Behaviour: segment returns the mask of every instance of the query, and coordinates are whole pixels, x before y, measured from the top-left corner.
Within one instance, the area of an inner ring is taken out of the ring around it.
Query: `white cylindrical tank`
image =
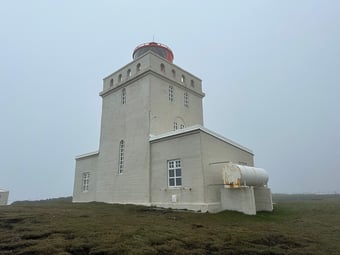
[[[247,186],[255,186],[257,187],[262,186],[266,186],[268,182],[269,177],[267,173],[264,169],[260,168],[252,167],[241,165],[231,163],[227,163],[223,168],[223,176],[224,184],[227,185],[232,188],[236,187]]]

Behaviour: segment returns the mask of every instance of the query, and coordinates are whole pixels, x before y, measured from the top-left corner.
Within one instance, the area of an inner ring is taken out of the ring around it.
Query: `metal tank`
[[[137,46],[133,52],[133,59],[134,59],[138,58],[144,54],[149,51],[151,51],[162,57],[171,63],[173,63],[174,55],[170,48],[167,46],[163,44],[154,42],[148,42],[150,43],[145,43],[138,46]]]
[[[224,184],[228,186],[226,187],[233,188],[237,188],[243,186],[247,186],[262,187],[267,185],[269,177],[267,172],[264,169],[260,168],[253,167],[241,165],[231,163],[227,163],[223,168],[223,176]]]

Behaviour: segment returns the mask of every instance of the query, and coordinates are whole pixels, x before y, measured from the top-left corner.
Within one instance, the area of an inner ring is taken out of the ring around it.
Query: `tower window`
[[[187,92],[185,92],[184,95],[184,106],[188,107],[189,105],[189,96]]]
[[[182,176],[181,165],[181,161],[179,160],[169,160],[168,163],[168,186],[171,187],[180,187],[182,184]]]
[[[121,82],[122,80],[122,74],[119,74],[118,78],[118,82]]]
[[[172,70],[172,77],[175,78],[176,78],[176,72],[173,68]]]
[[[174,101],[174,90],[173,86],[169,86],[169,96],[168,94],[169,98],[169,101],[172,102]]]
[[[139,72],[141,69],[141,64],[139,62],[136,67],[136,71]]]
[[[126,89],[124,88],[122,89],[121,98],[121,104],[126,104]]]
[[[160,68],[161,72],[165,73],[165,65],[162,63],[160,66]]]
[[[173,129],[176,130],[178,129],[178,124],[179,123],[175,122],[173,124]]]
[[[191,87],[195,87],[194,80],[191,80]]]
[[[111,78],[110,81],[110,87],[114,86],[113,85],[113,78]]]
[[[88,172],[84,173],[83,172],[82,179],[82,192],[87,192],[89,189],[89,181],[90,173]]]
[[[127,72],[127,77],[131,77],[131,69],[128,69]]]
[[[119,169],[119,174],[122,174],[123,173],[124,165],[124,155],[125,145],[124,140],[121,140],[119,146],[119,167],[118,165]]]
[[[185,76],[183,74],[181,77],[181,82],[184,83],[185,83]]]

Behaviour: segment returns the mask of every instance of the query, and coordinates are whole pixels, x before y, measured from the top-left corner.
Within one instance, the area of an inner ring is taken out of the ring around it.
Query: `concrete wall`
[[[97,153],[90,156],[86,156],[76,159],[76,166],[74,182],[73,198],[73,202],[86,202],[95,201],[96,197],[96,184],[98,169],[98,155]],[[83,190],[83,173],[90,173],[88,191],[84,192]]]
[[[125,82],[108,93],[102,95],[103,99],[100,145],[97,185],[97,191],[96,200],[100,201],[116,203],[133,203],[144,204],[149,203],[149,144],[148,140],[149,136],[149,101],[150,75],[139,77],[131,83]],[[124,168],[123,173],[119,173],[119,145],[121,140],[125,141],[124,160]],[[126,89],[126,103],[122,104],[122,89]]]
[[[9,191],[1,190],[0,191],[0,206],[5,205],[9,204],[8,203]]]
[[[202,173],[200,142],[200,135],[197,131],[187,135],[156,141],[151,143],[151,152],[152,156],[151,161],[151,203],[158,206],[176,208],[184,208],[194,210],[204,210],[204,193]],[[174,159],[181,159],[182,177],[182,187],[168,187],[168,174],[167,161]],[[176,195],[176,203],[172,199],[173,195]]]
[[[254,194],[256,207],[256,211],[273,211],[273,205],[272,198],[272,194],[270,189],[266,187],[255,187],[254,190]]]
[[[221,200],[220,195],[220,190],[223,186],[223,177],[222,173],[223,165],[228,161],[240,163],[241,162],[245,163],[250,166],[253,166],[254,162],[252,153],[248,152],[237,147],[231,144],[221,140],[209,134],[203,132],[201,133],[202,153],[202,161],[204,172],[205,201],[205,202],[213,205],[211,210],[219,210],[219,204]],[[212,208],[214,203],[216,204],[216,208]]]
[[[255,215],[256,213],[256,209],[254,193],[253,187],[242,187],[240,188],[231,189],[223,188],[220,189],[221,195],[221,206],[222,210],[228,210],[237,211],[250,215]]]
[[[153,53],[151,52],[131,62],[105,78],[103,82],[103,90],[100,94],[103,98],[100,142],[99,151],[94,163],[93,159],[82,158],[77,160],[74,191],[74,201],[99,201],[117,203],[129,203],[148,204],[150,200],[150,188],[149,184],[150,178],[150,152],[149,135],[163,133],[173,129],[173,123],[176,118],[183,119],[186,125],[203,124],[202,101],[203,94],[201,88],[201,80]],[[81,192],[82,176],[83,171],[91,172],[91,188],[96,188],[87,192]],[[122,174],[118,173],[119,155],[119,144],[122,139],[125,143],[124,164],[124,170]],[[175,102],[168,102],[168,88],[170,84],[174,86]],[[185,90],[189,95],[189,107],[184,106],[184,94]],[[126,103],[122,104],[122,89],[126,90]],[[186,76],[185,81],[181,80],[182,75]],[[165,69],[161,70],[161,65],[165,65]]]

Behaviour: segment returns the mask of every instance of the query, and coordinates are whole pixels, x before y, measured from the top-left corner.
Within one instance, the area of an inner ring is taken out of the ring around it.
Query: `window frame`
[[[121,94],[121,104],[126,104],[126,88],[123,88]]]
[[[178,159],[167,160],[167,169],[168,183],[168,187],[171,188],[178,188],[182,187],[182,182],[183,184],[182,178],[183,180],[182,167],[181,161],[182,160]],[[173,174],[170,174],[170,171],[173,171]],[[173,180],[173,185],[171,184],[171,180]],[[172,175],[174,176],[169,176]],[[178,183],[179,181],[179,185]]]
[[[82,174],[82,192],[84,192],[84,193],[89,191],[89,184],[90,176],[90,172],[85,172],[83,173]]]
[[[184,105],[185,107],[189,107],[189,96],[188,92],[184,92]]]
[[[164,63],[161,63],[160,66],[160,71],[163,73],[165,73],[165,67]]]
[[[123,140],[121,140],[119,144],[119,148],[118,163],[118,174],[123,174],[124,168],[124,158],[125,154],[124,156],[125,150],[125,141]]]
[[[139,62],[136,66],[136,71],[137,73],[141,71],[141,65]]]
[[[174,88],[171,84],[170,86],[169,84],[168,95],[169,102],[174,102]]]

